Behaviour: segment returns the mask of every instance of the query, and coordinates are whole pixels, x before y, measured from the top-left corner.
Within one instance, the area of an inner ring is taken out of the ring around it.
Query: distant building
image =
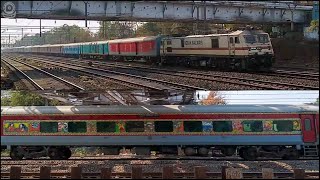
[[[319,20],[319,2],[318,1],[314,1],[312,15],[312,20]]]

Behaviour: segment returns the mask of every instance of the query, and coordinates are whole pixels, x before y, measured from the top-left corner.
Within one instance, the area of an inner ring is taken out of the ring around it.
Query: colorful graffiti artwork
[[[293,121],[293,130],[296,131],[301,131],[301,126],[299,121],[298,120],[294,120],[296,121]]]
[[[236,120],[234,121],[233,121],[232,127],[233,125],[232,129],[233,127],[233,133],[238,133],[243,132],[243,128],[241,120]]]
[[[179,121],[175,121],[173,122],[174,132],[175,132],[179,133],[184,131],[184,129],[183,122]]]
[[[68,123],[66,122],[58,122],[58,132],[68,132]]]
[[[5,123],[5,131],[8,132],[28,132],[29,130],[29,123],[19,123],[7,122],[9,123]]]
[[[40,132],[40,122],[31,122],[29,125],[29,132]]]
[[[125,123],[123,122],[117,122],[116,125],[116,132],[119,132],[117,133],[121,132],[120,133],[125,132]]]
[[[154,132],[154,123],[151,121],[147,121],[149,122],[145,122],[145,132]]]
[[[87,132],[91,132],[89,133],[93,132],[96,132],[96,122],[89,121],[88,123],[87,121]]]
[[[274,121],[268,120],[264,122],[263,127],[264,131],[273,131],[273,122]]]
[[[213,130],[213,126],[211,121],[203,121],[202,124],[203,128],[203,132],[212,132]]]

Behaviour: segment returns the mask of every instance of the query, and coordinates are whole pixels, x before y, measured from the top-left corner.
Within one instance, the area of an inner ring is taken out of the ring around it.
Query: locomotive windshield
[[[259,43],[268,43],[269,41],[268,35],[266,34],[258,34],[257,37]]]
[[[254,35],[244,35],[245,41],[247,43],[256,43],[256,39]]]

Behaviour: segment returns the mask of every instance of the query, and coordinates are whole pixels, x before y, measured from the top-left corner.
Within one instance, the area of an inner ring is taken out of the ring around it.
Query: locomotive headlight
[[[253,50],[257,50],[258,49],[254,47],[250,47],[252,48],[249,48],[249,51]]]

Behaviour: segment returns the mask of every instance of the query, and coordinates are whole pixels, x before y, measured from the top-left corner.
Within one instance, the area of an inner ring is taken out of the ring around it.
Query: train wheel
[[[60,149],[54,148],[50,148],[48,152],[48,157],[49,155],[50,159],[57,160],[61,159],[61,154],[59,150]]]
[[[18,149],[17,148],[13,148],[12,150],[11,148],[10,155],[11,159],[16,160],[22,160],[24,156],[23,154],[19,153]]]
[[[225,155],[226,156],[231,156],[235,154],[236,150],[236,148],[232,147],[225,147],[221,149],[221,153]]]
[[[191,147],[188,147],[184,149],[184,152],[186,156],[193,156],[197,154],[196,149]]]
[[[198,150],[198,154],[201,156],[208,156],[209,152],[209,149],[205,147],[200,147]]]
[[[61,155],[62,159],[66,159],[65,160],[70,158],[72,154],[71,150],[69,148],[65,148],[61,150]]]
[[[298,151],[296,149],[292,148],[288,149],[287,149],[285,154],[282,158],[282,159],[289,160],[294,160],[299,159],[300,156]]]
[[[252,147],[248,148],[243,151],[243,157],[245,160],[252,161],[257,159],[258,155],[257,149]]]

